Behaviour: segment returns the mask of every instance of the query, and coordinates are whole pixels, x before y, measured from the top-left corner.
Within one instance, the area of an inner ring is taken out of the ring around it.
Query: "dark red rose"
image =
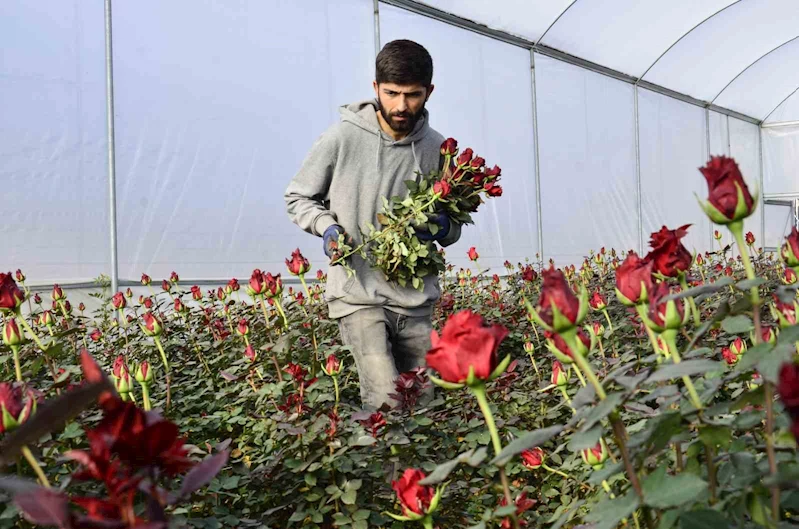
[[[122,292],[116,292],[112,298],[112,303],[115,309],[119,310],[120,309],[124,309],[126,306],[126,298]]]
[[[647,293],[652,290],[653,285],[652,280],[653,263],[648,259],[640,259],[636,253],[631,251],[627,256],[623,263],[616,269],[616,287],[619,293],[624,297],[623,302],[634,304],[645,301],[646,297],[644,290],[645,287]]]
[[[551,341],[554,346],[559,352],[568,357],[573,359],[574,355],[570,348],[560,334],[554,333],[549,331],[545,331],[544,334],[547,339]],[[577,331],[577,337],[582,343],[586,349],[590,348],[590,338],[580,327]]]
[[[679,327],[678,321],[667,321],[667,314],[668,302],[663,301],[663,298],[671,294],[671,290],[669,286],[666,282],[662,282],[655,285],[649,297],[649,311],[648,316],[650,320],[660,327]],[[677,309],[680,323],[684,316],[684,303],[676,301],[674,304]]]
[[[794,418],[799,414],[799,365],[790,362],[782,365],[779,375],[779,379],[777,389],[779,396],[785,407]]]
[[[650,245],[653,249],[650,253],[648,257],[653,263],[653,271],[658,272],[663,275],[669,277],[676,277],[690,268],[692,263],[692,256],[680,241],[687,233],[688,224],[680,227],[675,230],[670,230],[664,225],[660,231],[651,234]]]
[[[746,233],[745,238],[747,245],[751,246],[755,244],[755,237],[751,231]]]
[[[6,273],[0,273],[0,310],[15,311],[22,303],[24,299],[24,293],[17,285],[13,277],[10,272]]]
[[[440,337],[434,330],[431,334],[432,347],[426,356],[427,365],[440,373],[442,379],[448,382],[457,383],[465,382],[469,374],[470,368],[473,368],[475,378],[479,380],[488,380],[498,365],[497,349],[509,331],[500,325],[486,325],[482,317],[465,309],[447,319]]]
[[[498,185],[493,182],[488,182],[483,186],[488,195],[492,197],[498,197],[502,195],[503,191],[502,186]]]
[[[469,165],[471,161],[473,155],[473,151],[471,148],[467,148],[456,158],[456,163],[459,167],[463,167]]]
[[[562,271],[551,265],[549,269],[543,271],[543,284],[538,305],[538,309],[539,315],[545,323],[551,327],[553,324],[553,306],[573,324],[576,324],[579,317],[580,309],[580,302],[578,298],[574,293],[568,283]]]
[[[290,273],[297,276],[302,275],[309,271],[310,267],[309,261],[303,256],[298,248],[292,252],[291,260],[287,259],[285,261],[288,269]]]
[[[434,193],[438,194],[442,199],[447,197],[451,191],[451,186],[448,181],[444,180],[434,182],[433,189]]]
[[[786,241],[781,250],[781,255],[786,264],[793,267],[799,266],[799,230],[794,226],[792,229],[790,234],[786,237]]]
[[[706,179],[708,186],[708,201],[712,208],[706,211],[713,222],[724,223],[742,219],[750,215],[755,210],[755,202],[734,159],[726,156],[713,156],[706,166],[699,169]],[[739,187],[742,193],[744,204],[739,205]]]
[[[490,181],[498,179],[501,175],[501,168],[495,165],[493,168],[486,168],[484,172],[485,178]]]
[[[517,518],[523,513],[533,507],[538,502],[535,500],[527,498],[527,492],[522,492],[514,501],[516,508],[516,513]],[[501,520],[500,527],[502,529],[510,529],[513,527],[510,517],[506,517]],[[507,499],[503,496],[498,504],[503,507],[507,505]],[[518,519],[518,523],[520,527],[527,526],[527,520]]]
[[[458,147],[457,141],[453,138],[447,138],[442,144],[440,150],[441,155],[448,156],[446,155],[453,156],[457,153]]]
[[[195,285],[190,288],[192,289],[191,290],[192,296],[195,301],[199,301],[202,300],[203,296],[202,291],[200,287],[196,285]]]
[[[420,485],[417,483],[426,477],[422,470],[410,468],[406,469],[399,481],[392,481],[392,488],[397,494],[400,503],[403,509],[403,513],[407,516],[409,511],[418,515],[422,515],[426,513],[435,495],[435,491],[433,487]]]
[[[485,166],[485,159],[479,156],[472,158],[470,165],[473,170],[476,170],[481,168]]]
[[[4,382],[0,384],[0,434],[14,429],[26,420],[35,411],[36,399],[34,392],[29,389],[24,393],[21,386],[13,385],[10,383]]]
[[[597,291],[592,296],[589,301],[590,306],[595,310],[601,310],[607,307],[607,301],[601,293]]]
[[[544,461],[544,451],[539,447],[534,447],[534,448],[521,451],[522,464],[527,468],[533,470],[540,468]]]
[[[172,271],[170,276],[170,280],[171,282],[176,283],[179,281],[179,277],[177,273],[174,271]]]
[[[141,280],[141,284],[145,286],[147,286],[151,284],[151,277],[144,273],[142,273]]]
[[[526,265],[522,270],[522,279],[527,282],[532,282],[536,280],[538,276],[537,272],[534,269],[531,265]]]

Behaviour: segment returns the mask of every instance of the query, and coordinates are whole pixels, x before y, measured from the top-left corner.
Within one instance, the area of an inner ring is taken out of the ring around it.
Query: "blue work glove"
[[[325,255],[331,259],[331,261],[337,259],[342,256],[338,248],[339,235],[344,234],[346,237],[346,233],[343,227],[337,224],[333,224],[326,229],[323,235],[323,248]]]
[[[445,213],[434,213],[427,215],[428,219],[428,223],[436,224],[439,228],[437,232],[433,234],[429,231],[426,224],[414,226],[417,238],[421,241],[439,241],[448,235],[451,227],[451,221]]]

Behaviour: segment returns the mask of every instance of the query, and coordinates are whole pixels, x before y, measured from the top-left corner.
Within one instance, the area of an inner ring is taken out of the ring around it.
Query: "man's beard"
[[[409,111],[394,113],[390,115],[386,112],[379,98],[378,98],[377,102],[379,110],[383,118],[388,124],[392,130],[396,132],[409,133],[413,130],[416,124],[422,115],[425,107],[424,103],[418,112],[414,114]],[[406,118],[405,121],[398,121],[393,118],[395,117],[402,117]]]

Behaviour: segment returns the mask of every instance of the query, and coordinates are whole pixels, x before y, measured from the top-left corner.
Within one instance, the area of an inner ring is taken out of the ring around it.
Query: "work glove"
[[[338,243],[340,235],[344,234],[346,238],[346,233],[343,227],[337,224],[333,224],[326,229],[323,235],[323,250],[326,256],[332,261],[339,259],[342,255],[338,247]]]
[[[428,223],[414,224],[415,234],[420,241],[440,241],[448,235],[451,227],[451,219],[444,213],[438,212],[427,215]],[[429,230],[427,225],[431,223],[437,225],[439,228],[434,235]]]

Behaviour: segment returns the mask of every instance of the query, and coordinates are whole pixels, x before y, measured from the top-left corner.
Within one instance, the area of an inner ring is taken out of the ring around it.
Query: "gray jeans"
[[[338,320],[342,342],[351,348],[359,376],[361,400],[364,407],[378,408],[385,402],[393,406],[395,402],[388,395],[395,392],[395,380],[399,374],[425,364],[425,356],[431,346],[430,336],[432,328],[430,316],[414,317],[402,315],[381,307],[373,307],[359,310]]]

